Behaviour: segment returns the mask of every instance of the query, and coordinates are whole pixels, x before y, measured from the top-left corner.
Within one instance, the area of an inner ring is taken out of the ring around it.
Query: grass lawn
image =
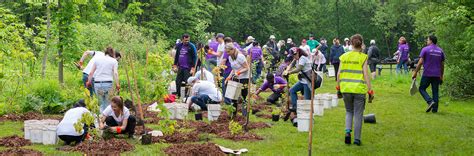
[[[362,146],[344,145],[344,127],[345,109],[341,99],[338,107],[324,111],[324,116],[315,118],[313,146],[312,152],[316,155],[420,155],[474,155],[474,149],[472,144],[474,140],[474,99],[463,101],[453,101],[442,95],[438,114],[424,112],[426,105],[419,93],[414,96],[409,96],[410,76],[406,75],[400,76],[390,74],[388,70],[384,70],[383,76],[376,79],[373,83],[373,88],[375,92],[375,99],[373,103],[366,105],[365,114],[375,113],[377,118],[377,124],[364,124],[362,131]],[[251,116],[251,120],[268,122],[273,124],[273,128],[255,130],[256,133],[264,137],[263,141],[249,142],[238,142],[212,137],[210,141],[229,148],[245,148],[249,149],[248,155],[307,155],[308,149],[308,133],[299,132],[288,122],[275,122]],[[134,151],[122,154],[127,155],[164,155],[161,149],[169,144],[140,145],[136,140],[129,140],[137,145]],[[24,123],[18,122],[0,122],[0,137],[16,134],[23,135],[22,128]],[[80,153],[63,152],[55,150],[59,145],[35,145],[26,147],[39,150],[48,155],[80,155]],[[316,91],[318,93],[335,93],[335,83],[334,78],[325,78],[324,86]],[[268,97],[268,92],[263,94]]]

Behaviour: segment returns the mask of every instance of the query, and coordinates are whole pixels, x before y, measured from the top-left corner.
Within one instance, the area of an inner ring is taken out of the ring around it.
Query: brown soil
[[[156,137],[152,137],[152,142],[155,143],[161,142],[162,143],[178,143],[191,142],[195,142],[199,141],[199,133],[198,133],[195,131],[189,133],[175,132],[175,133],[171,135],[167,135]]]
[[[251,122],[248,126],[249,129],[258,129],[267,128],[271,128],[271,125],[263,122]]]
[[[0,156],[42,156],[43,154],[39,151],[34,150],[30,149],[16,148],[11,148],[6,150],[0,151]]]
[[[232,140],[237,141],[252,141],[263,140],[263,138],[255,134],[247,132],[248,133],[241,133],[236,135],[232,135],[229,131],[225,131],[218,134],[218,136],[222,137],[223,138]]]
[[[205,143],[201,144],[178,144],[172,145],[162,150],[168,155],[177,156],[185,155],[186,156],[225,156],[226,154],[220,150],[218,146],[212,143]]]
[[[127,140],[119,139],[112,138],[108,140],[92,141],[94,142],[87,141],[83,142],[76,146],[63,148],[60,150],[69,151],[75,151],[82,152],[89,155],[118,155],[123,152],[130,151],[134,150],[135,149],[134,145],[131,144],[126,141]]]
[[[256,109],[257,110],[261,111],[261,112],[263,111],[272,112],[272,108],[271,105],[273,104],[266,102],[261,103],[256,105],[251,105],[252,110]]]
[[[31,145],[31,143],[30,141],[16,135],[12,135],[14,136],[11,136],[0,138],[0,146],[9,147],[19,147]]]
[[[141,135],[145,133],[143,129],[143,126],[137,126],[135,129],[135,135]],[[154,131],[153,130],[153,129],[146,127],[145,126],[146,132]]]
[[[256,116],[260,118],[268,119],[272,119],[272,115],[270,114],[258,113],[254,116]]]
[[[45,115],[35,112],[26,112],[28,113],[20,114],[12,114],[14,113],[4,115],[0,117],[0,121],[7,121],[5,120],[12,121],[17,121],[34,120],[52,119],[57,120],[62,120],[62,116],[60,115]]]

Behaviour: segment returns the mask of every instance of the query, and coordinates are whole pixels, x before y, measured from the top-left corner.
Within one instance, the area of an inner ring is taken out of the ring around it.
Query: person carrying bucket
[[[356,34],[351,37],[351,42],[354,49],[340,56],[340,67],[337,76],[337,84],[336,89],[342,93],[345,106],[346,110],[345,125],[345,144],[351,144],[351,140],[352,124],[354,117],[354,136],[355,134],[354,144],[361,146],[361,133],[363,117],[363,113],[365,108],[366,93],[370,94],[369,95],[369,100],[373,98],[374,93],[371,87],[370,78],[368,70],[368,64],[367,62],[368,56],[362,52],[363,37],[359,34]]]
[[[225,49],[228,54],[228,58],[226,59],[229,61],[232,70],[228,77],[225,80],[226,84],[229,80],[236,80],[236,82],[243,84],[248,84],[250,74],[249,65],[245,56],[235,47],[233,43],[228,43],[225,45]],[[241,95],[243,99],[245,102],[248,94],[248,87],[244,87],[241,92]],[[236,109],[237,107],[237,101],[233,99],[233,104]]]

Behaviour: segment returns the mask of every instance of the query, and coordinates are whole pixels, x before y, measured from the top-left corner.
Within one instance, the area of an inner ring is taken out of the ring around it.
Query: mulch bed
[[[18,147],[27,146],[33,144],[30,141],[16,135],[12,135],[14,136],[11,136],[0,138],[0,146],[9,147]]]
[[[251,109],[254,110],[259,110],[261,112],[263,111],[272,112],[272,108],[271,105],[273,104],[266,102],[261,103],[256,105],[251,105]]]
[[[199,133],[195,131],[194,131],[187,133],[180,132],[176,131],[176,132],[170,135],[166,135],[157,137],[152,137],[152,142],[155,143],[160,143],[158,142],[165,143],[180,143],[191,142],[195,142],[199,141]]]
[[[143,126],[136,126],[135,129],[135,135],[141,135],[145,133],[143,129]],[[145,126],[146,132],[154,131],[153,130],[153,129],[146,127]]]
[[[183,155],[190,156],[225,156],[226,154],[220,150],[218,146],[212,143],[205,143],[201,144],[175,144],[168,147],[162,150],[168,155],[179,156]]]
[[[258,113],[254,116],[256,116],[260,118],[268,119],[272,119],[272,115],[270,114]]]
[[[0,151],[0,156],[42,156],[43,154],[39,151],[34,150],[30,149],[16,148],[11,148],[6,150]]]
[[[26,112],[28,113],[20,114],[12,114],[14,113],[4,115],[0,117],[0,121],[17,121],[34,120],[53,119],[56,120],[62,120],[63,117],[60,115],[44,115],[37,112]]]
[[[88,141],[85,141],[76,146],[63,148],[60,150],[69,151],[76,151],[91,155],[118,155],[123,152],[130,151],[134,150],[135,149],[134,145],[127,142],[126,140],[112,138],[108,140],[92,141],[93,142]]]
[[[241,133],[236,135],[232,135],[229,131],[225,131],[218,134],[218,136],[222,137],[223,138],[232,140],[237,141],[252,141],[263,140],[263,138],[255,134],[251,133]]]

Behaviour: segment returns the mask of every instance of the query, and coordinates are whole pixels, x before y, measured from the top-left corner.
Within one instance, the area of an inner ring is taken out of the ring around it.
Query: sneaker
[[[347,145],[351,144],[351,134],[350,133],[346,133],[345,136],[345,144],[349,144]]]
[[[435,102],[433,101],[429,103],[427,108],[426,111],[426,112],[430,112],[435,104]]]
[[[356,146],[361,146],[361,141],[359,139],[355,139],[354,142],[354,144],[358,145]]]

